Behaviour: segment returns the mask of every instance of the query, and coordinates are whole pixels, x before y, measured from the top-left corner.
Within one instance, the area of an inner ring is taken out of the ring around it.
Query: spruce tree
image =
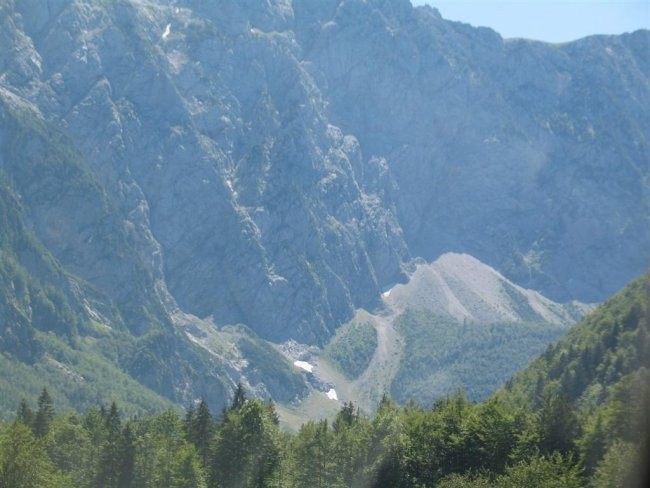
[[[279,440],[279,431],[276,421],[271,412],[265,404],[259,400],[251,400],[244,403],[239,409],[230,411],[226,416],[215,437],[210,475],[212,483],[218,486],[231,487],[266,487],[274,475],[280,461]]]
[[[214,434],[214,425],[211,413],[206,401],[202,399],[199,404],[196,410],[186,418],[189,425],[188,432],[188,440],[194,444],[205,466],[208,465],[210,454],[210,446],[211,440]]]
[[[25,399],[22,399],[16,414],[15,422],[20,423],[31,428],[33,427],[34,417],[34,413],[33,411]]]
[[[118,446],[118,450],[117,454],[118,460],[118,464],[116,467],[119,472],[118,484],[119,488],[134,488],[135,474],[136,437],[132,429],[130,421],[128,422],[122,431]]]
[[[192,431],[194,423],[195,415],[195,410],[193,405],[190,405],[187,409],[183,420],[183,424],[186,437],[187,441],[193,442],[192,437]]]
[[[574,442],[577,431],[578,425],[576,414],[571,404],[565,396],[556,392],[551,389],[545,392],[541,408],[538,413],[538,433],[540,441],[539,443],[540,449],[543,454],[549,454],[556,451],[564,455],[574,452],[575,450]]]
[[[231,405],[230,410],[236,411],[242,408],[246,402],[246,397],[241,381],[237,385]]]
[[[120,473],[117,468],[120,464],[121,430],[121,421],[119,412],[115,402],[112,402],[111,407],[107,413],[103,408],[104,416],[104,424],[106,431],[106,439],[102,444],[98,462],[97,472],[94,486],[97,488],[117,488]]]
[[[50,423],[54,417],[55,413],[53,406],[52,400],[46,388],[43,389],[38,399],[38,408],[34,419],[34,423],[33,427],[35,435],[38,437],[44,437],[49,430]]]

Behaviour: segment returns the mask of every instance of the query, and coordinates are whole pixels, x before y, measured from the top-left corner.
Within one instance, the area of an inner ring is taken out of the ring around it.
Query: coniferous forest
[[[388,398],[382,399],[373,417],[362,415],[352,402],[344,405],[332,421],[307,422],[296,433],[283,432],[273,404],[248,397],[240,385],[227,408],[215,413],[202,401],[183,412],[169,410],[156,415],[126,418],[115,403],[90,408],[85,413],[57,412],[46,387],[35,402],[18,401],[15,420],[0,426],[0,488],[95,487],[183,487],[433,487],[450,488],[473,487],[644,487],[648,445],[650,321],[650,275],[644,276],[605,303],[487,401],[477,404],[469,402],[461,391],[425,407],[411,403],[400,407]]]

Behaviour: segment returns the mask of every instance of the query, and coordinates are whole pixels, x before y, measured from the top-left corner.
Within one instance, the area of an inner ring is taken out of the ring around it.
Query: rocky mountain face
[[[351,400],[371,413],[387,391],[399,402],[414,400],[426,405],[461,388],[471,400],[478,401],[486,398],[545,349],[549,343],[559,338],[594,307],[576,302],[562,304],[551,301],[536,291],[520,287],[489,266],[466,254],[445,253],[432,263],[418,263],[406,283],[396,285],[382,294],[383,308],[375,313],[360,310],[352,321],[340,328],[317,360],[308,354],[298,358],[315,364],[314,376],[336,390],[343,399]]]
[[[650,36],[647,30],[621,36],[598,36],[560,45],[521,40],[504,40],[492,30],[442,20],[432,8],[411,8],[408,1],[363,1],[329,2],[316,12],[307,0],[293,4],[303,28],[297,32],[312,74],[328,100],[331,121],[357,137],[364,154],[385,157],[400,190],[396,198],[398,218],[411,253],[431,261],[445,251],[465,251],[500,270],[515,281],[540,290],[557,300],[599,301],[616,291],[650,265],[648,216],[650,212],[648,131],[650,98]]]
[[[52,329],[59,335],[72,321],[63,318],[49,326],[53,313],[35,314],[36,296],[44,296],[45,310],[69,309],[76,325],[68,334],[75,348],[79,337],[98,338],[97,323],[124,339],[113,360],[142,383],[177,402],[203,395],[220,402],[243,373],[254,390],[272,397],[263,377],[260,357],[284,364],[256,338],[321,345],[360,308],[372,310],[382,306],[381,291],[405,279],[416,256],[431,261],[445,251],[468,252],[520,284],[540,290],[555,300],[599,301],[650,265],[650,159],[647,126],[650,101],[649,32],[591,38],[559,46],[520,40],[505,41],[492,31],[444,21],[433,8],[413,8],[407,0],[176,0],[95,2],[88,0],[0,0],[0,169],[3,277],[0,316],[3,351],[17,350],[36,361],[44,353],[35,336]],[[303,388],[292,372],[281,368],[291,388],[274,394],[289,398]],[[15,275],[33,284],[21,293]],[[222,329],[239,322],[248,328]]]
[[[245,6],[230,5],[239,22],[223,19],[223,6],[153,4],[141,2],[91,3],[61,2],[46,9],[42,3],[18,2],[7,7],[7,22],[14,26],[14,50],[25,50],[20,68],[28,72],[18,94],[41,111],[63,123],[74,144],[99,179],[108,198],[119,208],[121,220],[129,225],[144,272],[160,289],[155,300],[163,302],[172,297],[182,309],[202,317],[214,315],[220,323],[244,322],[273,340],[294,337],[313,342],[321,341],[358,305],[371,303],[381,283],[398,279],[407,250],[390,207],[371,190],[364,190],[355,178],[354,167],[368,166],[368,171],[381,172],[380,162],[364,160],[356,141],[328,124],[319,92],[297,59],[295,42],[290,34],[267,34],[252,27]],[[143,302],[123,285],[132,269],[107,273],[75,258],[70,263],[78,273],[96,285]],[[92,247],[93,231],[85,232],[82,247]],[[93,261],[98,253],[86,250],[85,255]],[[273,7],[268,15],[281,16]]]
[[[419,264],[407,283],[397,285],[382,295],[388,308],[400,312],[408,308],[425,309],[433,313],[462,321],[468,321],[487,324],[501,322],[528,321],[567,326],[580,319],[591,307],[580,303],[560,304],[553,302],[536,291],[525,289],[511,282],[495,270],[467,254],[446,253],[430,264]]]

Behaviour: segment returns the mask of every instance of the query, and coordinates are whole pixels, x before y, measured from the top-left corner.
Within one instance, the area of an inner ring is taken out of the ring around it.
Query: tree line
[[[0,426],[0,488],[78,487],[83,488],[251,488],[388,487],[411,488],[518,487],[597,488],[642,486],[641,476],[647,447],[647,433],[631,432],[612,422],[581,419],[569,400],[547,388],[541,397],[537,411],[517,405],[498,395],[480,404],[469,403],[462,392],[436,402],[430,409],[411,404],[401,407],[384,397],[372,417],[365,416],[351,403],[345,403],[332,421],[307,422],[295,433],[283,432],[273,403],[247,397],[239,384],[229,405],[215,415],[204,400],[181,413],[172,410],[140,418],[124,418],[115,402],[80,413],[56,414],[48,391],[44,388],[33,410],[25,400],[20,403],[14,421]]]

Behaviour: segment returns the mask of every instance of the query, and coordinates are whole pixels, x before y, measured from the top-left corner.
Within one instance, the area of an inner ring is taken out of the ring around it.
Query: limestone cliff
[[[40,289],[54,309],[70,309],[76,325],[68,331],[73,348],[78,335],[98,339],[97,325],[113,330],[123,346],[104,355],[157,392],[180,402],[203,395],[222,400],[240,377],[262,396],[300,396],[303,387],[278,356],[274,359],[289,388],[269,390],[256,360],[269,353],[258,339],[321,345],[360,308],[381,308],[381,291],[403,280],[419,256],[430,262],[446,251],[470,253],[520,285],[539,290],[555,300],[599,301],[650,265],[650,158],[648,134],[650,98],[649,32],[590,38],[563,45],[503,39],[495,32],[446,21],[430,7],[413,8],[407,0],[115,0],[0,0],[0,193],[7,230],[2,240],[3,284],[0,318],[5,324],[0,346],[9,351],[19,342],[32,341],[23,358],[38,359],[48,326],[33,322],[33,304]],[[35,280],[27,295],[19,293],[12,273]]]

